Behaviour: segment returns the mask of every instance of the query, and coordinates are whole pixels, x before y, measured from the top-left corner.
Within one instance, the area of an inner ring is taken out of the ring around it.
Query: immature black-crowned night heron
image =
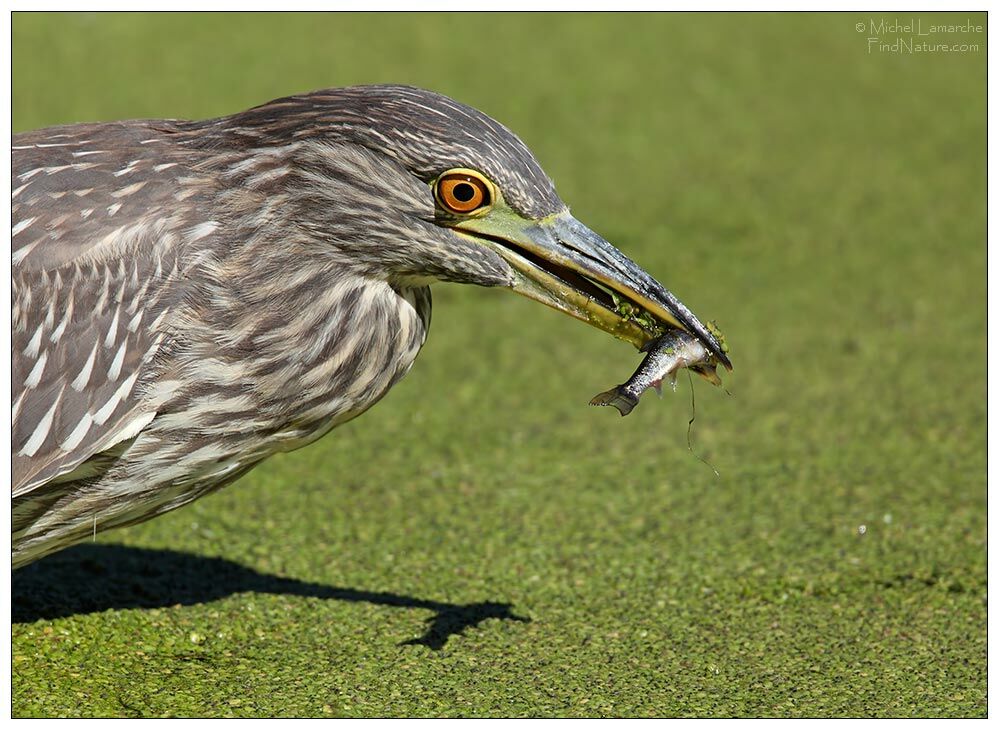
[[[448,281],[511,288],[642,347],[666,327],[684,328],[730,367],[717,340],[682,303],[619,251],[573,218],[527,147],[506,128],[482,113],[440,95],[409,87],[373,86],[329,90],[282,99],[233,116],[205,121],[136,121],[55,127],[13,137],[12,197],[13,323],[13,565],[22,565],[105,529],[142,521],[185,504],[238,478],[268,455],[301,447],[369,408],[408,370],[426,338],[431,313],[430,283]]]

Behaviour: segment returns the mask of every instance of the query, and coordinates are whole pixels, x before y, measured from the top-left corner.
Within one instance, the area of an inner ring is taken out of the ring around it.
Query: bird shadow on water
[[[144,549],[110,544],[91,544],[72,547],[11,573],[12,623],[23,623],[115,609],[152,608],[202,604],[238,593],[247,592],[292,595],[433,611],[423,635],[399,645],[422,645],[440,651],[450,638],[491,618],[530,623],[530,618],[514,615],[511,604],[492,602],[461,604],[432,601],[394,593],[369,591],[333,586],[261,573],[229,560],[167,550]]]

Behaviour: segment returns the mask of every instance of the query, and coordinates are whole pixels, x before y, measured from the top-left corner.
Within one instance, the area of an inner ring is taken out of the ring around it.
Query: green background
[[[651,394],[629,418],[586,406],[590,396],[629,376],[639,359],[628,346],[518,296],[468,287],[436,286],[432,335],[411,374],[368,414],[302,451],[272,459],[237,484],[177,512],[51,557],[13,575],[13,715],[606,716],[983,716],[986,712],[986,71],[984,34],[934,34],[915,42],[979,44],[977,49],[896,53],[868,47],[872,23],[911,20],[897,15],[13,15],[13,127],[18,130],[70,122],[142,117],[199,118],[230,113],[288,93],[367,82],[405,82],[434,89],[482,109],[514,129],[534,151],[576,215],[642,264],[704,319],[716,319],[729,340],[736,371],[725,378],[731,396],[698,381],[693,445],[721,477],[688,452],[689,386],[686,379],[660,402]],[[923,28],[943,22],[987,22],[981,15],[912,16]]]

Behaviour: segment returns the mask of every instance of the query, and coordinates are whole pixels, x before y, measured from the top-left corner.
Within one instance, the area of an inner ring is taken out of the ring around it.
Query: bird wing
[[[167,331],[160,327],[170,311],[171,289],[177,286],[176,272],[155,272],[133,264],[131,271],[102,266],[73,266],[53,272],[15,272],[13,281],[15,316],[12,343],[12,427],[13,493],[15,497],[74,469],[89,458],[137,434],[155,415],[141,396],[157,351],[163,344]]]
[[[182,180],[184,166],[172,161],[172,148],[165,136],[143,123],[56,127],[13,137],[12,177],[12,425],[13,497],[21,496],[49,482],[81,478],[107,467],[115,454],[109,450],[134,438],[156,416],[155,380],[158,358],[171,343],[169,318],[185,295],[186,279],[180,252],[193,224],[177,211],[194,207],[177,205],[193,188]]]

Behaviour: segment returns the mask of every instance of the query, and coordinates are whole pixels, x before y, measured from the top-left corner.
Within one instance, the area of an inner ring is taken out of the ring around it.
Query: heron
[[[713,333],[662,284],[572,215],[532,153],[514,133],[484,113],[437,93],[407,86],[375,85],[324,90],[282,98],[233,115],[206,120],[142,120],[57,126],[12,136],[12,564],[16,568],[103,531],[148,520],[229,484],[273,454],[301,448],[370,408],[408,372],[426,339],[431,317],[431,283],[450,282],[508,288],[641,347],[666,330],[680,329],[695,337],[731,370],[731,363]]]

